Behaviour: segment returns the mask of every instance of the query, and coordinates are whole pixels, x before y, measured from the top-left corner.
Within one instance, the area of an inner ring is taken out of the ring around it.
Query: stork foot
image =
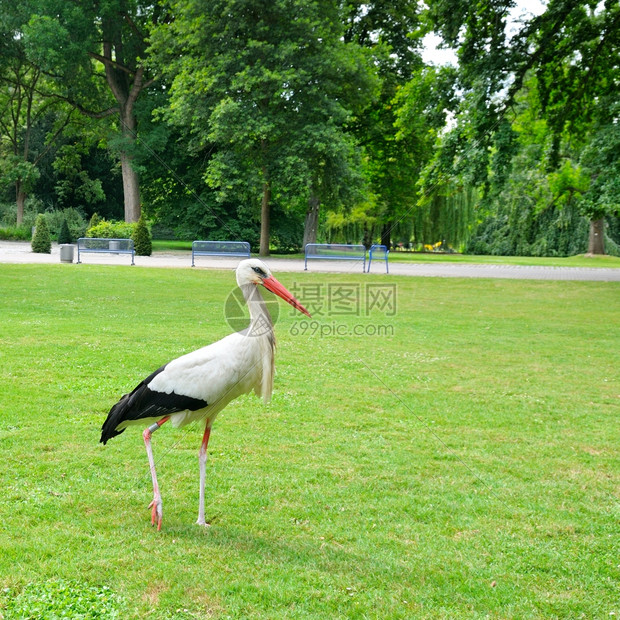
[[[210,527],[210,524],[205,521],[204,516],[203,518],[199,517],[196,522],[196,524],[207,528]]]
[[[151,510],[151,521],[152,525],[157,524],[157,530],[160,531],[161,530],[163,511],[163,506],[162,502],[161,497],[155,496],[151,503],[148,505]]]

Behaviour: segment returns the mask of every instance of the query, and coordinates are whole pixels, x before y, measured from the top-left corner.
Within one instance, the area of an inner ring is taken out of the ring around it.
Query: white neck
[[[241,288],[250,313],[251,321],[247,331],[247,336],[256,338],[261,354],[262,375],[260,393],[266,403],[270,400],[273,387],[274,369],[274,357],[276,342],[272,320],[258,287],[253,284],[242,285]]]
[[[256,335],[273,334],[273,324],[270,315],[260,291],[257,285],[253,284],[246,284],[241,287],[249,312],[251,320],[250,325],[250,332]]]

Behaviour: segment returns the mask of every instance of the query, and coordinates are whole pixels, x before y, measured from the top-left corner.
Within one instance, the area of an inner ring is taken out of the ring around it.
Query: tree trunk
[[[588,254],[595,255],[605,255],[605,249],[604,238],[605,218],[590,221],[590,228],[588,250]]]
[[[130,223],[139,221],[141,212],[140,199],[139,180],[137,172],[134,169],[131,162],[132,160],[131,156],[123,149],[120,153],[124,199],[124,207],[125,221]]]
[[[131,223],[136,222],[140,219],[141,211],[139,181],[138,174],[134,168],[132,162],[133,159],[130,152],[135,142],[135,134],[136,120],[133,111],[133,106],[121,106],[121,117],[123,141],[127,146],[122,145],[120,153],[123,186],[124,202],[124,211],[125,221]]]
[[[309,199],[304,229],[303,244],[303,248],[309,243],[316,243],[319,218],[320,203],[320,199],[312,190]]]
[[[102,21],[103,33],[103,55],[95,57],[104,64],[107,83],[118,104],[123,142],[120,148],[120,155],[123,182],[125,222],[138,222],[141,212],[139,182],[138,175],[132,164],[132,151],[135,144],[137,123],[134,109],[137,98],[144,87],[144,66],[139,66],[135,72],[127,71],[123,64],[123,59],[122,55],[123,45],[119,24],[110,17]],[[133,73],[133,80],[128,79],[128,73]]]
[[[391,244],[391,224],[387,223],[382,226],[381,235],[381,244],[385,246],[389,251]]]
[[[261,207],[261,226],[260,241],[259,256],[269,256],[270,228],[270,211],[271,189],[269,181],[267,179],[263,185],[263,193]]]
[[[23,222],[24,210],[26,195],[22,188],[23,187],[22,182],[19,180],[15,182],[16,190],[17,217],[16,222],[17,226],[20,226]]]

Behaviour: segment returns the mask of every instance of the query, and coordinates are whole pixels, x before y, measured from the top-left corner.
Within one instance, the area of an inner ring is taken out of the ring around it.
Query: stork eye
[[[267,273],[266,275],[265,271],[260,268],[261,267],[253,267],[252,268],[258,275],[262,277],[266,277]]]

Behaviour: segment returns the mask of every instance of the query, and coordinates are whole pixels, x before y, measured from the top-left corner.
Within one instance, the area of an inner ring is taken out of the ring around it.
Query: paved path
[[[491,264],[441,263],[403,263],[391,262],[390,267],[390,274],[404,276],[523,279],[552,280],[610,281],[620,282],[620,268],[607,268],[524,266]],[[53,245],[51,254],[37,254],[33,253],[29,242],[16,242],[0,241],[0,263],[27,263],[56,264],[60,262],[59,249],[57,245]],[[136,265],[147,267],[166,267],[191,268],[191,252],[158,252],[149,257],[135,257]],[[308,271],[317,272],[346,273],[361,273],[363,264],[353,261],[310,261]],[[97,254],[85,254],[82,262],[89,264],[101,264],[130,265],[129,255]],[[299,272],[304,270],[304,261],[300,259],[271,258],[265,261],[277,272]],[[239,259],[213,258],[200,257],[196,259],[197,268],[233,269],[238,265]],[[384,269],[382,263],[378,262],[372,266],[372,273],[382,273]]]

